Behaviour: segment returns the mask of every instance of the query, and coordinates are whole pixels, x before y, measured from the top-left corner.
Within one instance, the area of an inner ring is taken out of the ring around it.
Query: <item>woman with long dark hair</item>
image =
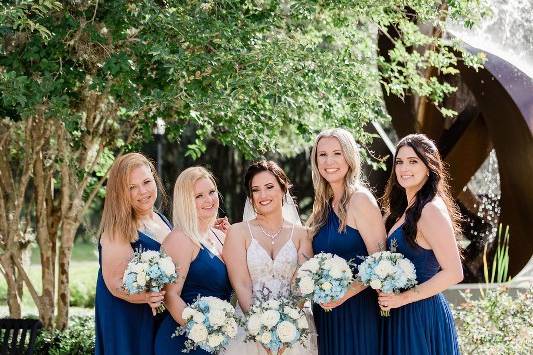
[[[383,199],[386,216],[385,226],[388,234],[387,245],[389,249],[393,247],[412,261],[416,269],[418,284],[416,288],[396,294],[380,294],[378,300],[380,307],[385,310],[390,310],[390,317],[383,319],[382,345],[384,354],[458,354],[459,350],[454,322],[447,301],[441,292],[462,280],[463,275],[459,251],[455,237],[460,233],[458,212],[448,190],[448,177],[439,153],[434,143],[423,134],[412,134],[405,137],[398,143],[394,159],[394,165]]]

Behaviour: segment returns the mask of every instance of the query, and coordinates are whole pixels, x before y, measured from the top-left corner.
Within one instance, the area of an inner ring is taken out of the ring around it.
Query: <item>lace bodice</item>
[[[280,249],[273,260],[269,254],[259,243],[253,236],[249,223],[248,226],[251,237],[251,242],[247,251],[247,264],[252,282],[253,294],[254,298],[258,297],[264,289],[270,290],[270,297],[284,297],[289,296],[291,279],[297,268],[297,251],[293,240],[294,224],[292,228],[290,238]]]

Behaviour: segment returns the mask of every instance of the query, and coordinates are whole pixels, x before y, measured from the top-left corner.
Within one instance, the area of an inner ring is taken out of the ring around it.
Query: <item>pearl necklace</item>
[[[282,231],[283,227],[283,222],[281,225],[278,231],[272,234],[266,232],[263,227],[260,223],[257,223],[259,226],[263,234],[271,239],[271,244],[274,245],[275,241],[279,236]]]

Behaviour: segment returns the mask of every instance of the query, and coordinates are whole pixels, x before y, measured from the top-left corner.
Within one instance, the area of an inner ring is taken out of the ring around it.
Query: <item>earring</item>
[[[429,178],[429,174],[430,175],[428,171],[426,174]]]

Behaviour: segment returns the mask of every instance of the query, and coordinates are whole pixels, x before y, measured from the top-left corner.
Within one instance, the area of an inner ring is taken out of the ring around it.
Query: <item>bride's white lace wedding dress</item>
[[[298,266],[298,259],[297,250],[293,240],[294,224],[289,239],[272,260],[269,254],[259,243],[253,236],[248,222],[246,222],[251,236],[251,242],[247,251],[247,263],[252,283],[252,297],[255,298],[259,297],[265,289],[269,290],[269,299],[277,299],[289,296],[291,287],[291,279]],[[267,353],[260,343],[250,342],[244,342],[245,336],[244,330],[240,328],[236,337],[222,354],[227,355],[263,355]],[[303,346],[298,342],[283,352],[283,355],[317,355],[316,336],[316,332],[312,315],[307,311],[310,333],[308,344]],[[243,314],[238,306],[237,313]]]

